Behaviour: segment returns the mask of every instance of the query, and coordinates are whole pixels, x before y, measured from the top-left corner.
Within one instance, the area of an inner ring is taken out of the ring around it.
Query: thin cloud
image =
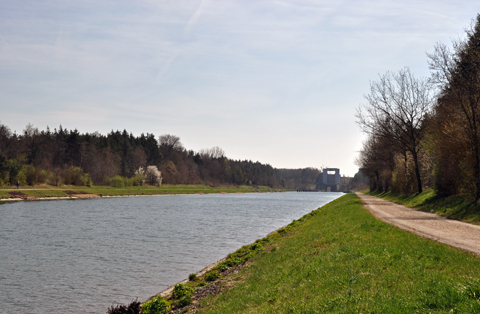
[[[201,0],[200,4],[197,9],[187,23],[185,27],[184,32],[185,33],[189,32],[194,25],[198,20],[202,14],[205,7],[208,1],[206,0]]]

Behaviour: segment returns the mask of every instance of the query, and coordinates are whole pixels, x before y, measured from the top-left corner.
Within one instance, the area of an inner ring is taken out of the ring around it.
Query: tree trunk
[[[480,198],[480,161],[479,152],[480,150],[478,142],[474,144],[474,151],[475,155],[474,166],[473,172],[474,170],[475,184],[475,202],[478,202]]]
[[[408,173],[407,168],[408,164],[407,163],[407,152],[408,151],[404,150],[404,171],[405,179],[403,185],[403,189],[402,193],[406,193],[410,192],[408,186]]]
[[[415,150],[412,152],[413,160],[414,158],[415,171],[417,183],[417,189],[419,195],[423,191],[422,186],[420,172],[418,160],[418,155],[416,151]]]
[[[480,157],[479,155],[480,151],[478,134],[477,121],[477,114],[476,110],[477,108],[477,104],[474,100],[470,99],[470,106],[472,109],[472,121],[473,145],[474,163],[473,167],[475,184],[475,203],[480,199]]]

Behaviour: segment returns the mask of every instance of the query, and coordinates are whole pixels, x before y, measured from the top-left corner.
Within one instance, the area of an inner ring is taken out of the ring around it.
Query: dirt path
[[[364,207],[370,211],[376,218],[398,227],[399,228],[438,242],[444,243],[457,248],[480,255],[480,226],[470,224],[445,218],[431,213],[422,212],[372,196],[366,195],[361,193],[357,193],[364,204]]]

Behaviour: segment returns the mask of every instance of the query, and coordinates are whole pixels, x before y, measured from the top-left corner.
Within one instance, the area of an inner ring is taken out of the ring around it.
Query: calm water
[[[239,248],[256,240],[342,195],[338,193],[277,193],[257,194],[242,194],[162,196],[96,199],[67,201],[20,202],[0,205],[0,313],[106,313],[108,306],[118,303],[127,303],[137,298],[141,301],[180,281]]]

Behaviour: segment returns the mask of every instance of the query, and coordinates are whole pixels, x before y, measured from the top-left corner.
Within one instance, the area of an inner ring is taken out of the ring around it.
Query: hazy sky
[[[353,175],[357,170],[354,161],[363,137],[355,123],[355,108],[365,102],[363,95],[369,92],[369,82],[389,70],[396,71],[407,65],[419,77],[429,75],[426,55],[438,41],[449,43],[460,35],[479,11],[479,1],[410,1],[236,0],[109,1],[27,0],[0,0],[0,122],[20,134],[28,122],[41,129],[62,127],[83,132],[126,130],[137,136],[146,133],[178,135],[186,148],[196,150],[219,145],[231,159],[247,159],[268,163],[277,168],[338,167],[344,175]]]

